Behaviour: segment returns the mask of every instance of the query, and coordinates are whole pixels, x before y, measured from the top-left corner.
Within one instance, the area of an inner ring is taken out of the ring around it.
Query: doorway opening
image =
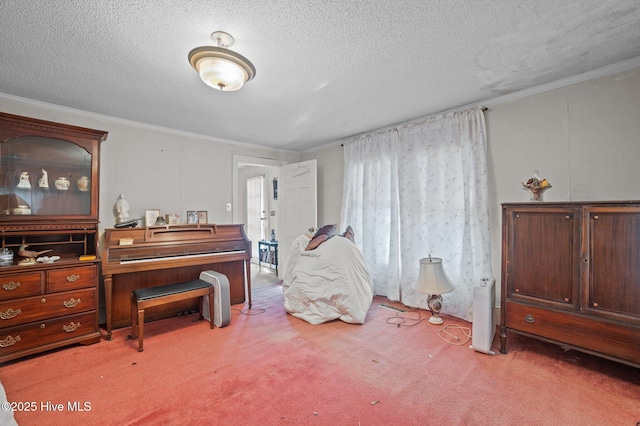
[[[233,161],[232,191],[233,203],[233,223],[244,224],[245,233],[252,243],[252,258],[250,272],[251,276],[252,288],[257,288],[279,281],[275,268],[264,262],[260,262],[260,253],[257,241],[271,239],[271,229],[278,236],[278,201],[273,198],[272,180],[279,177],[280,167],[284,162],[276,160],[233,155]],[[260,197],[256,194],[262,190],[262,207],[258,207]],[[249,196],[249,192],[254,192],[253,196]],[[261,177],[262,183],[256,181]]]
[[[246,181],[246,230],[247,236],[252,242],[252,262],[256,263],[259,252],[257,242],[266,239],[266,225],[267,218],[266,213],[266,206],[264,192],[264,187],[265,175],[248,177]]]

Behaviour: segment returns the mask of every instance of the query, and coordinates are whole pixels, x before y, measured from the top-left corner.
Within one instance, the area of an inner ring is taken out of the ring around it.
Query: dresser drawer
[[[14,299],[15,298],[36,295],[41,293],[42,274],[39,272],[32,272],[34,273],[17,274],[0,277],[0,300]]]
[[[0,303],[0,327],[6,327],[25,323],[33,321],[37,321],[58,316],[67,315],[90,310],[95,310],[96,306],[96,289],[91,289],[78,290],[61,293],[50,294],[7,301]]]
[[[92,287],[96,286],[96,266],[94,265],[74,268],[51,270],[47,271],[46,293],[65,291],[73,289]]]
[[[42,345],[74,338],[97,331],[96,316],[95,311],[74,315],[21,325],[0,330],[0,357],[12,353]]]
[[[640,364],[640,352],[637,345],[640,341],[640,328],[626,324],[618,324],[588,316],[580,313],[569,313],[549,310],[539,307],[507,302],[505,324],[507,328],[584,349],[625,359]]]

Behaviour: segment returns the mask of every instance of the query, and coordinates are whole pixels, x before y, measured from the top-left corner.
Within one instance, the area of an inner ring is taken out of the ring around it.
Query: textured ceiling
[[[141,0],[113,1],[59,0],[3,0],[0,4],[0,93],[227,140],[300,151],[306,150],[353,135],[542,85],[640,56],[640,2],[636,0],[542,0],[530,1],[508,0],[262,0]],[[230,48],[252,60],[258,75],[238,92],[222,92],[206,87],[187,61],[187,53],[196,46],[213,45],[209,34],[217,29],[231,33],[237,42]]]

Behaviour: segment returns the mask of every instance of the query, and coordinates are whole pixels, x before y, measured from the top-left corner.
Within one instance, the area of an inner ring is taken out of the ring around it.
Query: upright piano
[[[189,280],[198,279],[201,272],[205,270],[212,270],[225,274],[230,282],[230,303],[235,304],[245,302],[245,282],[249,308],[251,305],[251,280],[250,275],[251,242],[247,237],[241,224],[218,225],[212,224],[178,225],[154,226],[143,228],[114,228],[105,230],[105,240],[102,255],[102,273],[104,278],[107,339],[111,339],[112,329],[130,325],[130,295],[133,290]],[[174,316],[177,312],[197,308],[196,299],[151,308],[145,316],[152,320]]]

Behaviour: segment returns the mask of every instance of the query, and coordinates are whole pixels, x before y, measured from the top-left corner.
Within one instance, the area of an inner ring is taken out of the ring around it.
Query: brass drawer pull
[[[41,330],[42,329],[45,329],[46,325],[44,323],[40,325]]]
[[[20,282],[16,282],[10,281],[12,282],[4,283],[3,284],[3,289],[7,291],[11,291],[16,289],[20,287],[21,283]]]
[[[81,303],[81,299],[77,299],[71,298],[71,299],[67,301],[63,301],[64,306],[67,308],[73,308],[77,306]]]
[[[68,333],[73,332],[80,328],[81,327],[81,323],[80,322],[76,323],[71,322],[69,325],[63,325],[63,330]]]
[[[533,324],[535,321],[535,319],[533,315],[527,314],[529,315],[525,315],[525,321],[530,324]]]
[[[11,319],[22,313],[21,309],[19,308],[16,310],[9,308],[7,311],[0,313],[0,319],[5,320]]]
[[[7,338],[0,340],[0,347],[4,348],[5,347],[9,347],[21,340],[20,334],[19,336],[18,334],[15,338],[10,335]]]
[[[66,280],[70,283],[76,282],[79,278],[80,280],[80,275],[76,274],[73,274],[68,276],[67,275]]]

